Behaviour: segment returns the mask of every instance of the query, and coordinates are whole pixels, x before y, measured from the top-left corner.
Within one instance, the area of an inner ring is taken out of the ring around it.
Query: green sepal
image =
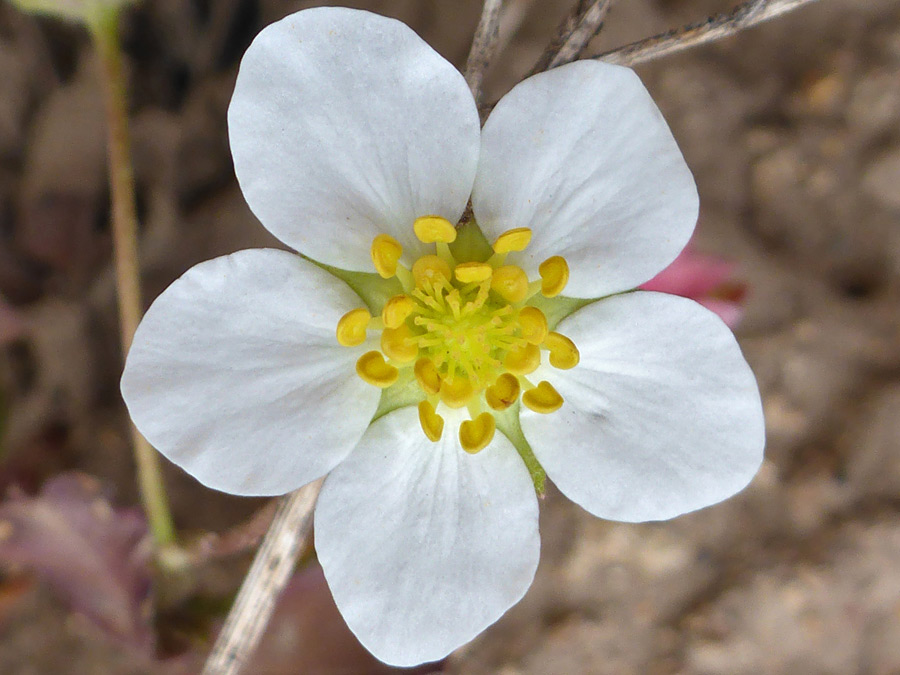
[[[546,473],[534,454],[521,429],[519,413],[521,403],[517,402],[505,411],[494,413],[497,429],[509,439],[521,457],[531,477],[538,497],[543,497],[545,490]]]
[[[541,310],[547,319],[549,329],[554,330],[560,321],[587,305],[597,301],[600,298],[587,299],[558,296],[551,298],[547,298],[539,293],[528,300],[527,304],[535,307]]]
[[[549,329],[554,330],[560,321],[586,306],[611,297],[633,293],[641,289],[630,289],[621,292],[595,298],[586,299],[563,296],[557,296],[553,298],[546,298],[538,293],[526,303],[540,309],[547,319]]]
[[[493,254],[492,247],[475,220],[471,219],[462,224],[457,231],[457,238],[450,246],[451,252],[457,260],[483,262],[489,259]],[[563,296],[557,296],[553,298],[547,298],[538,293],[525,303],[534,306],[541,310],[547,318],[549,329],[553,330],[561,320],[587,305],[592,303],[601,298],[580,299]]]
[[[413,367],[401,369],[397,382],[383,390],[376,410],[370,424],[387,414],[402,407],[415,406],[425,398],[424,394],[415,377]]]
[[[456,260],[468,262],[486,262],[493,254],[493,249],[475,221],[470,219],[458,227],[456,240],[449,245],[450,250]]]
[[[325,270],[346,283],[363,301],[373,316],[380,316],[384,305],[391,298],[404,292],[399,280],[395,277],[388,279],[384,279],[376,273],[350,271],[328,265],[315,260],[300,253],[302,258]]]
[[[373,316],[378,316],[386,302],[391,298],[404,292],[398,278],[384,279],[376,273],[350,271],[324,264],[301,254],[303,258],[323,269],[345,282],[363,301]],[[503,412],[494,412],[497,428],[511,442],[522,459],[530,475],[537,495],[542,498],[545,492],[546,474],[522,431],[520,421],[520,401]],[[402,368],[397,382],[383,390],[370,424],[399,408],[418,405],[425,397],[415,377],[413,368]],[[458,226],[456,240],[448,246],[456,260],[479,262],[487,261],[493,254],[492,247],[475,221],[471,219]],[[560,321],[582,308],[603,298],[572,298],[565,296],[547,298],[538,293],[525,303],[539,308],[546,316],[550,330],[554,330]]]

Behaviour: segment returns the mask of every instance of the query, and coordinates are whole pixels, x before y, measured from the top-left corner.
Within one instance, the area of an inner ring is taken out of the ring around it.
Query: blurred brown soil
[[[893,0],[826,0],[723,42],[638,69],[665,114],[695,174],[701,195],[698,249],[735,260],[751,289],[739,338],[762,387],[768,430],[767,462],[748,490],[726,503],[666,523],[630,525],[598,521],[551,490],[542,506],[543,557],[535,583],[525,599],[484,635],[450,658],[451,673],[748,675],[760,673],[889,675],[900,672],[900,50],[900,5]],[[0,489],[17,482],[31,489],[62,469],[79,468],[117,486],[121,504],[136,502],[124,411],[116,390],[121,356],[117,347],[98,84],[87,39],[78,29],[20,15],[0,3],[0,293],[25,320],[27,335],[0,348],[0,393],[4,406]],[[295,9],[319,3],[266,0],[149,0],[126,17],[126,40],[133,90],[132,114],[147,298],[152,298],[192,263],[241,248],[278,245],[251,216],[233,179],[225,131],[225,113],[241,52],[260,27]],[[0,672],[11,675],[137,672],[110,646],[85,634],[40,584],[0,592]],[[456,65],[462,66],[481,3],[477,0],[375,0],[343,3],[402,18]],[[730,8],[734,0],[619,0],[595,48],[611,47]],[[567,9],[564,0],[537,0],[488,79],[488,94],[496,99],[530,69]],[[224,530],[252,512],[260,503],[207,492],[173,466],[166,466],[175,516],[183,531]]]

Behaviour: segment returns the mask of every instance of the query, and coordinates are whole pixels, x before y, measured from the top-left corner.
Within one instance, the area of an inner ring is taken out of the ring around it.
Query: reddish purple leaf
[[[0,505],[0,565],[24,567],[42,578],[77,612],[85,616],[111,638],[149,656],[153,654],[155,640],[151,624],[150,592],[151,588],[150,551],[145,520],[138,511],[127,509],[113,509],[103,494],[100,483],[87,475],[74,473],[57,476],[47,481],[37,497],[15,494]]]
[[[743,312],[743,304],[746,294],[746,284],[734,279],[734,264],[709,256],[694,253],[690,243],[669,266],[655,277],[640,287],[645,290],[664,292],[693,299],[719,315],[730,327],[734,327],[740,320]]]

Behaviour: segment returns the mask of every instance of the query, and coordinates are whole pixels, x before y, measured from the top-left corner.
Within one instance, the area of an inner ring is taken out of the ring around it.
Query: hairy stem
[[[465,77],[475,98],[476,104],[480,104],[482,92],[483,79],[494,55],[499,34],[500,12],[503,0],[484,0],[482,12],[465,68]]]
[[[121,341],[123,354],[127,353],[141,317],[141,298],[137,238],[137,223],[134,180],[131,160],[126,99],[126,86],[118,30],[118,11],[107,11],[88,24],[98,53],[103,85],[108,136],[107,145],[116,280]],[[136,462],[140,494],[154,540],[160,547],[173,543],[175,536],[158,457],[155,451],[132,424],[131,433]]]
[[[632,66],[730,36],[745,29],[793,10],[817,0],[751,0],[738,6],[729,13],[717,15],[702,22],[647,38],[592,57],[607,62],[621,65]]]
[[[255,651],[274,610],[275,604],[287,583],[306,542],[312,526],[314,506],[324,479],[320,479],[280,499],[272,524],[266,534],[203,670],[201,675],[237,675]]]

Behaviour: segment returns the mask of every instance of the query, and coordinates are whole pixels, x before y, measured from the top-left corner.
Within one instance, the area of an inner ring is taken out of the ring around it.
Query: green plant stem
[[[134,179],[131,160],[128,124],[126,86],[118,30],[118,10],[108,10],[88,23],[98,55],[104,94],[108,136],[107,146],[116,280],[122,349],[123,355],[127,353],[141,317],[141,298],[137,235],[137,222]],[[132,423],[131,434],[135,455],[140,494],[154,540],[159,547],[175,543],[175,533],[157,454]]]

